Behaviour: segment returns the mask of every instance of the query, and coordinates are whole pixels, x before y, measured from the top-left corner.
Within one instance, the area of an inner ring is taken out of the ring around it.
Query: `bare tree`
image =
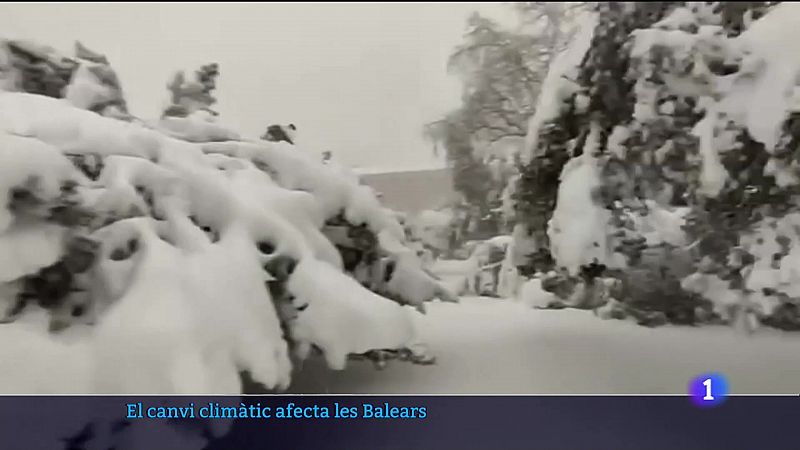
[[[476,12],[468,18],[463,43],[456,47],[448,60],[447,70],[461,79],[463,87],[461,106],[441,119],[426,125],[423,131],[424,136],[433,142],[436,155],[443,147],[446,156],[454,169],[454,187],[463,194],[464,200],[479,217],[472,219],[485,223],[484,230],[488,233],[497,232],[502,222],[499,216],[501,193],[508,180],[508,170],[492,176],[489,166],[499,143],[511,139],[521,140],[527,135],[528,121],[534,112],[540,88],[547,70],[551,55],[563,48],[570,35],[574,17],[585,7],[585,3],[555,4],[540,2],[509,4],[518,17],[517,27],[508,29]]]

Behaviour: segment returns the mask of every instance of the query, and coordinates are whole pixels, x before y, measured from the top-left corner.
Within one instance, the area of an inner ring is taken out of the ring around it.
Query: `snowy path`
[[[370,363],[352,362],[344,372],[329,371],[319,359],[307,362],[303,371],[296,375],[291,392],[321,393],[685,393],[688,379],[706,371],[719,371],[728,377],[732,393],[800,393],[800,335],[762,330],[752,337],[738,335],[729,327],[666,327],[651,329],[624,322],[599,320],[589,312],[572,310],[546,311],[528,309],[507,300],[468,298],[457,304],[432,303],[422,325],[424,336],[438,358],[436,366],[417,366],[394,361],[383,371],[376,371]]]

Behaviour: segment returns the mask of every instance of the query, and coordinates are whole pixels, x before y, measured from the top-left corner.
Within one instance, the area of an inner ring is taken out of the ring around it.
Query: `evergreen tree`
[[[197,111],[204,111],[216,117],[218,113],[210,108],[218,101],[212,94],[216,87],[216,80],[219,75],[219,67],[217,63],[209,63],[196,70],[194,80],[187,80],[184,71],[177,71],[166,87],[170,92],[170,104],[164,111],[164,116],[186,117]]]
[[[694,242],[690,254],[698,271],[727,281],[730,289],[748,298],[745,279],[756,258],[741,248],[742,239],[767,217],[782,218],[795,209],[797,188],[789,182],[780,182],[779,177],[790,177],[798,136],[797,115],[790,115],[782,125],[782,136],[772,152],[750,134],[749,128],[715,109],[725,93],[718,90],[723,80],[746,80],[763,70],[763,61],[756,60],[747,68],[748,54],[740,55],[730,42],[774,5],[769,2],[727,3],[714,4],[671,2],[631,3],[608,2],[596,5],[597,23],[590,46],[579,67],[574,92],[562,99],[558,114],[535,129],[527,162],[522,165],[515,198],[518,219],[539,236],[543,254],[549,249],[546,237],[547,225],[556,204],[560,174],[568,161],[580,156],[593,126],[601,130],[592,148],[602,167],[602,185],[596,192],[596,202],[612,212],[610,230],[619,230],[616,251],[627,256],[627,273],[604,272],[625,279],[627,304],[632,312],[660,311],[668,321],[695,322],[695,313],[708,306],[694,294],[680,290],[676,272],[668,261],[676,255],[670,249],[660,249],[661,264],[651,264],[641,253],[653,250],[630,225],[626,227],[624,217],[631,214],[648,215],[647,200],[665,207],[691,207],[685,230]]]

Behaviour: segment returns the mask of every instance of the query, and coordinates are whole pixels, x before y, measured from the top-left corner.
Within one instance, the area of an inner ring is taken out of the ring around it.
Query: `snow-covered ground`
[[[376,371],[371,363],[351,362],[346,370],[339,372],[328,370],[320,359],[308,360],[303,370],[295,376],[290,391],[308,393],[421,393],[586,394],[685,393],[689,379],[707,371],[722,372],[728,379],[733,393],[800,393],[800,335],[763,329],[750,336],[739,335],[730,327],[705,326],[700,328],[668,326],[652,329],[621,321],[599,319],[590,312],[574,310],[534,310],[508,300],[471,297],[463,299],[461,304],[434,303],[429,305],[428,314],[423,320],[423,336],[438,358],[436,366],[420,366],[392,361],[384,371]]]

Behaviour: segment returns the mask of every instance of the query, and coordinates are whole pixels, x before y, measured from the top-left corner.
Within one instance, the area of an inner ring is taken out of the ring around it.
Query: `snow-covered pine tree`
[[[4,76],[8,81],[4,89],[11,90],[16,90],[60,98],[78,64],[74,59],[65,57],[50,47],[28,41],[16,40],[2,40],[0,47],[0,53],[4,54],[3,60],[5,60]]]
[[[210,108],[218,101],[212,94],[216,87],[216,80],[219,75],[219,66],[215,63],[210,63],[200,67],[194,74],[194,80],[187,80],[184,71],[177,71],[167,85],[169,96],[167,104],[158,123],[149,125],[164,133],[179,139],[198,143],[207,142],[221,142],[240,139],[239,134],[229,128],[218,123],[217,119],[218,113]]]
[[[76,40],[75,45],[75,56],[80,64],[75,71],[64,93],[64,97],[77,107],[91,110],[105,116],[112,117],[122,120],[131,120],[121,85],[116,73],[112,68],[106,56],[89,49]]]
[[[187,80],[184,71],[179,71],[174,74],[167,87],[171,94],[170,103],[163,112],[163,116],[186,117],[203,110],[215,117],[218,113],[210,108],[218,101],[212,94],[216,87],[216,80],[219,75],[219,66],[215,63],[210,63],[202,66],[194,72],[194,80]]]
[[[771,308],[791,300],[775,300],[781,288],[790,289],[793,271],[784,259],[793,252],[775,243],[776,233],[764,232],[787,223],[796,204],[796,176],[793,157],[797,136],[795,121],[796,57],[778,50],[777,40],[792,41],[793,27],[778,23],[798,16],[794,6],[761,2],[735,3],[673,2],[627,3],[599,3],[588,32],[577,36],[569,48],[553,64],[530,127],[528,157],[517,187],[517,214],[541,236],[549,227],[551,244],[540,246],[553,252],[558,265],[568,261],[574,273],[598,255],[609,268],[626,271],[626,304],[634,311],[660,311],[669,320],[682,323],[695,321],[710,300],[717,314],[730,321],[740,311],[768,315]],[[609,216],[614,223],[594,235],[578,228],[562,235],[562,242],[582,236],[584,248],[572,246],[572,255],[565,255],[558,231],[565,221],[550,222],[550,216],[569,205],[557,202],[559,190],[565,189],[569,166],[592,166],[596,181],[583,187],[594,197],[584,208],[598,211],[595,217]],[[641,247],[641,229],[618,232],[624,215],[649,216],[654,208],[672,210],[689,206],[685,229],[691,244],[663,254],[660,267],[646,267],[638,251],[653,251],[652,238]],[[689,250],[699,272],[683,280],[687,292],[675,289],[675,280],[685,277],[669,262],[672,258],[685,259]],[[584,249],[601,245],[602,237],[617,234],[622,238],[622,248],[616,245],[599,252]],[[636,286],[660,286],[661,296],[637,291]],[[780,239],[796,242],[796,232],[777,232]],[[627,254],[622,265],[614,250]],[[780,267],[783,280],[770,266]]]
[[[270,390],[287,387],[293,368],[316,348],[332,368],[342,369],[349,358],[367,357],[381,366],[392,357],[424,364],[432,362],[416,333],[414,309],[437,297],[449,301],[458,300],[424,271],[414,251],[408,246],[395,214],[380,205],[373,192],[345,168],[288,144],[241,140],[237,133],[203,116],[163,117],[157,122],[125,121],[103,116],[62,99],[70,85],[62,83],[59,93],[0,90],[0,196],[10,199],[0,209],[0,292],[7,334],[25,342],[25,357],[0,361],[4,392],[240,393],[241,373]],[[344,221],[347,243],[369,255],[371,277],[362,284],[345,268],[334,237],[325,226]],[[24,70],[18,74],[23,86],[32,85]]]
[[[0,39],[0,72],[4,90],[25,92],[59,98],[63,98],[80,108],[91,110],[99,114],[125,120],[129,119],[127,107],[119,80],[106,57],[89,49],[79,42],[75,41],[74,56],[70,57],[63,55],[51,47],[29,41]]]

